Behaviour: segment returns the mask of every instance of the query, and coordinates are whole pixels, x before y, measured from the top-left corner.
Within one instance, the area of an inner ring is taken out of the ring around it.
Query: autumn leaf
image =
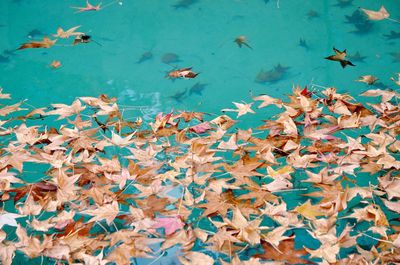
[[[60,68],[62,66],[61,62],[57,60],[53,60],[50,64],[49,66],[54,69]]]
[[[355,81],[360,82],[362,82],[367,84],[370,85],[374,84],[374,83],[379,79],[372,75],[364,75],[366,76],[361,76],[360,78]]]
[[[389,225],[389,223],[384,212],[382,210],[378,205],[369,205],[364,208],[358,208],[353,210],[353,211],[354,212],[347,217],[354,218],[359,222],[362,221],[372,221],[378,226],[385,226]]]
[[[258,220],[248,221],[246,219],[238,208],[234,208],[232,220],[224,219],[225,222],[230,225],[235,229],[239,229],[238,239],[245,241],[246,241],[251,244],[259,244],[261,238],[260,234],[259,225],[260,224],[262,220]]]
[[[81,26],[76,26],[64,31],[60,26],[57,30],[57,34],[53,34],[54,37],[64,38],[68,38],[72,36],[75,36],[85,34],[82,32],[76,32],[76,30]]]
[[[199,124],[189,128],[189,130],[199,134],[203,133],[211,129],[212,129],[212,128],[208,122],[204,122],[204,123]]]
[[[362,8],[361,9],[368,17],[371,20],[382,20],[388,18],[389,18],[390,14],[387,11],[383,5],[382,5],[380,9],[378,11],[370,10]]]
[[[229,139],[227,142],[221,141],[219,145],[218,146],[219,149],[223,149],[234,150],[238,149],[239,147],[237,143],[237,138],[236,134],[233,134]]]
[[[261,96],[253,97],[253,100],[260,101],[262,101],[258,108],[262,108],[267,106],[273,104],[279,107],[280,109],[282,106],[282,101],[278,99],[273,98],[267,95],[259,95]]]
[[[83,107],[81,103],[79,100],[75,100],[72,104],[73,105],[59,104],[52,104],[52,105],[55,109],[48,112],[47,111],[47,115],[57,115],[61,116],[57,119],[62,119],[73,115],[76,114],[78,114],[86,108],[84,105]]]
[[[86,210],[81,213],[83,213],[94,216],[87,222],[92,222],[101,221],[105,219],[108,225],[110,225],[113,220],[115,219],[119,212],[119,207],[117,202],[113,201],[112,203],[103,205],[92,210]]]
[[[311,257],[316,257],[321,258],[324,260],[325,260],[330,263],[334,263],[337,261],[336,256],[339,253],[340,247],[338,244],[333,244],[335,245],[323,245],[319,248],[315,250],[310,250],[312,249],[305,248],[311,255]]]
[[[28,43],[23,44],[17,49],[20,50],[30,48],[49,48],[54,45],[57,41],[57,39],[53,40],[50,39],[46,37],[44,37],[43,41],[32,41]]]
[[[24,217],[23,215],[6,212],[2,212],[4,213],[0,213],[0,229],[5,225],[7,225],[17,227],[18,225],[17,221],[15,219],[17,218]]]
[[[362,96],[371,97],[376,97],[380,96],[382,97],[382,101],[385,102],[390,101],[393,97],[397,96],[398,98],[399,94],[394,91],[388,90],[375,89],[371,89],[366,91],[361,94]]]
[[[211,124],[214,124],[221,128],[221,129],[226,131],[228,129],[233,126],[236,122],[228,116],[226,115],[222,115],[210,121]]]
[[[278,246],[277,249],[266,242],[262,242],[261,244],[263,248],[264,252],[263,254],[258,254],[254,256],[256,257],[268,260],[277,261],[282,261],[289,264],[314,264],[314,263],[301,258],[309,253],[304,249],[295,249],[294,239],[291,238],[281,241]]]
[[[135,133],[130,134],[124,138],[117,134],[113,132],[112,131],[112,136],[110,141],[112,144],[116,146],[123,147],[127,146],[133,143],[132,138],[135,134]]]
[[[17,111],[24,110],[26,109],[20,108],[20,107],[22,103],[21,101],[20,103],[12,104],[14,105],[5,106],[0,108],[0,116],[6,116],[11,113]]]
[[[321,211],[319,206],[317,205],[313,205],[311,204],[311,200],[308,200],[303,204],[297,207],[293,210],[304,217],[309,219],[314,220],[319,216],[323,216],[326,214]]]
[[[252,113],[252,114],[256,113],[251,109],[251,105],[252,107],[253,103],[245,104],[247,103],[241,103],[233,102],[233,104],[238,108],[236,109],[223,109],[222,111],[224,112],[229,111],[227,112],[233,111],[231,112],[236,112],[238,113],[237,117],[239,117],[248,113]]]
[[[154,219],[156,223],[153,226],[153,228],[163,228],[165,229],[165,233],[167,236],[172,234],[177,230],[183,227],[185,225],[184,224],[181,220],[180,216],[176,216],[172,217],[166,217],[156,218]]]
[[[184,255],[178,257],[179,261],[184,265],[213,265],[214,263],[214,259],[208,255],[205,254],[200,252],[191,251],[191,252],[184,253]]]

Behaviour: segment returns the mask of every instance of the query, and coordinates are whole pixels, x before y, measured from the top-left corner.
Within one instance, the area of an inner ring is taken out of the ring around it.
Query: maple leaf
[[[311,204],[311,200],[307,200],[305,203],[295,208],[294,211],[308,219],[314,220],[319,216],[323,216],[326,214],[321,211],[319,206],[317,205],[313,205]]]
[[[269,243],[262,241],[261,245],[262,245],[264,252],[263,254],[258,254],[254,256],[263,259],[277,261],[282,261],[289,264],[314,264],[313,262],[307,261],[302,257],[309,253],[304,249],[295,249],[294,239],[290,238],[280,242],[277,249],[271,246]]]
[[[179,261],[184,265],[213,265],[214,263],[214,259],[210,256],[200,252],[191,251],[191,252],[184,253],[184,256],[178,256]]]
[[[279,107],[280,109],[282,106],[282,101],[278,99],[273,98],[267,95],[259,95],[261,96],[253,97],[253,100],[262,101],[258,108],[262,108],[267,106],[273,104]]]
[[[262,187],[271,192],[275,192],[278,191],[291,189],[293,186],[293,184],[288,179],[281,177],[277,177],[271,182],[262,186]]]
[[[214,119],[209,122],[218,126],[223,130],[225,131],[226,130],[233,126],[236,122],[228,116],[226,115],[221,115]]]
[[[367,207],[354,209],[352,214],[347,217],[351,218],[355,218],[358,222],[366,220],[367,221],[372,221],[378,226],[385,226],[389,225],[388,221],[384,213],[378,205],[368,205]]]
[[[27,143],[31,145],[35,144],[37,142],[47,138],[47,134],[39,134],[38,127],[40,126],[37,126],[27,127],[25,123],[21,125],[16,129],[14,131],[18,141],[23,144]]]
[[[220,251],[225,242],[236,243],[238,243],[243,242],[233,235],[237,233],[237,231],[233,230],[228,231],[226,227],[221,227],[223,228],[219,228],[217,232],[211,237],[209,238],[207,242],[211,243],[214,245],[215,245],[217,251]]]
[[[384,189],[388,196],[389,201],[390,200],[393,198],[400,198],[400,179],[395,178],[391,179],[389,174],[385,176],[380,178],[379,179],[380,186]]]
[[[26,109],[20,108],[20,105],[23,103],[21,102],[17,103],[12,105],[6,106],[0,108],[0,116],[6,116],[11,113],[17,111],[24,110]]]
[[[369,85],[371,85],[375,83],[375,82],[379,79],[374,76],[370,75],[364,75],[366,76],[361,76],[360,79],[356,80],[358,82],[363,82]]]
[[[248,222],[239,209],[240,208],[235,208],[233,211],[233,215],[232,220],[231,220],[224,218],[224,221],[228,224],[236,229],[239,229],[238,239],[246,241],[251,244],[259,244],[261,238],[260,234],[259,225],[260,224],[262,220],[261,219],[257,219],[250,222]]]
[[[54,37],[65,38],[69,38],[71,36],[75,36],[85,34],[82,32],[74,32],[81,26],[76,26],[64,31],[60,26],[57,30],[57,34],[53,34]]]
[[[62,65],[62,63],[61,62],[57,60],[53,60],[50,64],[49,66],[53,69],[56,69],[61,67]]]
[[[382,165],[383,167],[383,169],[388,169],[394,167],[392,168],[400,169],[400,161],[398,161],[392,156],[388,154],[386,154],[383,157],[379,158],[376,162],[378,165]]]
[[[54,227],[54,224],[50,223],[51,220],[49,219],[41,221],[37,220],[38,219],[34,219],[30,222],[28,222],[31,227],[37,231],[41,231],[45,232],[49,230],[50,228]]]
[[[124,243],[120,245],[119,245],[111,250],[110,254],[106,257],[109,261],[114,262],[118,265],[132,264],[131,263],[131,259],[132,255],[131,256],[132,249],[134,246],[133,244],[132,246],[125,243]]]
[[[178,244],[182,244],[182,249],[186,249],[190,250],[193,246],[194,242],[196,239],[195,234],[194,236],[193,230],[189,229],[188,230],[182,229],[168,237],[166,239],[161,246],[161,249],[164,250],[174,246]]]
[[[284,113],[280,115],[280,117],[275,121],[278,123],[282,124],[283,126],[283,132],[288,135],[290,135],[297,136],[298,132],[297,127],[292,118],[286,113]]]
[[[3,88],[0,87],[0,99],[10,99],[11,98],[10,94],[5,94],[1,91],[3,91]]]
[[[315,162],[317,155],[313,154],[309,154],[301,155],[300,152],[300,147],[299,147],[287,157],[287,162],[290,163],[291,166],[298,168],[311,168],[317,166],[312,162]]]
[[[121,147],[125,147],[125,146],[129,145],[134,142],[132,139],[132,138],[135,134],[135,132],[131,134],[130,134],[124,138],[123,138],[117,134],[113,132],[112,131],[112,136],[110,141],[113,145]]]
[[[44,248],[43,255],[44,255],[51,258],[60,260],[65,259],[67,260],[70,259],[70,254],[71,250],[69,246],[61,244],[57,244],[55,245],[54,245],[45,249]]]
[[[65,104],[52,104],[52,105],[55,109],[48,112],[47,111],[47,115],[59,115],[60,117],[59,116],[58,120],[61,119],[71,116],[75,114],[78,114],[87,107],[83,106],[79,100],[75,100],[70,106]]]
[[[219,149],[223,149],[234,150],[238,149],[239,147],[237,143],[237,135],[235,134],[233,134],[229,139],[227,142],[221,141],[218,146]]]
[[[110,263],[110,261],[102,258],[104,257],[103,248],[100,253],[96,256],[89,255],[85,253],[79,252],[79,253],[75,255],[75,257],[84,261],[84,264],[89,265],[105,265]]]
[[[389,78],[397,85],[400,86],[400,73],[395,74],[397,75],[396,78],[394,77]],[[0,96],[1,98],[1,94]]]
[[[241,103],[233,102],[233,104],[238,108],[236,109],[222,109],[223,112],[226,111],[238,112],[237,118],[248,113],[252,113],[252,114],[256,113],[251,109],[251,105],[252,107],[253,103],[245,104],[247,103]]]
[[[284,240],[291,238],[283,235],[287,230],[287,227],[281,226],[280,226],[265,234],[262,234],[262,239],[267,242],[271,244],[274,248],[278,249],[280,242]]]
[[[17,218],[24,217],[24,215],[17,214],[6,212],[2,212],[4,213],[0,213],[0,229],[5,225],[7,225],[17,227],[18,225],[17,221],[15,219]]]
[[[154,221],[156,222],[153,226],[153,228],[163,228],[165,229],[165,233],[167,236],[172,234],[177,230],[183,227],[184,225],[179,215],[173,217],[169,217],[155,218]]]
[[[86,2],[86,6],[84,7],[71,7],[78,10],[74,13],[78,13],[90,11],[99,11],[101,8],[101,3],[97,5],[94,5],[90,4],[88,0]]]
[[[386,207],[390,210],[400,214],[400,203],[398,201],[392,202],[394,201],[384,200],[383,201]]]
[[[203,214],[203,216],[208,216],[217,212],[224,216],[227,213],[228,209],[234,208],[233,207],[233,205],[225,200],[220,196],[214,192],[209,191],[205,193],[207,198],[207,203],[198,205],[199,208],[204,208],[206,209]]]
[[[372,97],[376,97],[381,96],[382,101],[385,102],[389,101],[395,96],[399,97],[399,95],[398,93],[394,91],[377,89],[371,89],[373,90],[368,90],[362,93],[361,95],[363,96]]]
[[[165,212],[165,207],[169,202],[170,201],[166,198],[159,198],[155,195],[153,194],[144,199],[138,200],[137,202],[145,214],[147,216],[152,217],[154,216],[156,212]]]
[[[213,128],[211,127],[209,122],[205,122],[191,127],[190,126],[189,130],[199,134],[203,133]]]
[[[30,41],[32,42],[22,44],[18,49],[19,50],[30,48],[49,48],[55,44],[57,40],[58,39],[52,40],[47,37],[45,37],[44,36],[43,41]]]
[[[323,245],[319,248],[317,250],[313,250],[306,248],[305,248],[311,255],[311,257],[318,257],[323,259],[330,263],[334,263],[337,261],[336,256],[339,252],[340,248],[339,244],[329,245],[328,243],[327,245]]]
[[[34,201],[33,196],[28,196],[24,203],[23,203],[21,207],[20,208],[17,204],[16,207],[21,215],[37,215],[42,211],[43,207]]]
[[[94,216],[87,222],[91,222],[100,221],[104,219],[105,219],[108,225],[112,224],[111,223],[119,213],[119,209],[118,202],[114,201],[110,204],[106,204],[97,208],[93,210],[86,210],[81,213],[83,213]]]
[[[371,20],[381,20],[389,18],[390,14],[387,11],[383,5],[382,5],[380,9],[377,11],[369,10],[362,8],[361,9],[368,17]]]
[[[201,122],[203,122],[203,117],[205,113],[201,112],[189,112],[181,111],[179,115],[178,115],[179,117],[184,119],[185,122],[188,122],[194,119],[196,119]]]
[[[16,248],[14,245],[5,245],[1,243],[0,244],[0,261],[5,265],[11,265],[13,261],[15,254],[14,255]]]

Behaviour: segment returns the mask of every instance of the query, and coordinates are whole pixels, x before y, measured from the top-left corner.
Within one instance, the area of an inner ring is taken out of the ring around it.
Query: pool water
[[[398,69],[399,60],[389,54],[399,52],[398,39],[388,40],[383,35],[398,30],[399,24],[388,20],[371,22],[372,27],[357,33],[354,24],[348,24],[345,16],[349,16],[361,6],[377,10],[383,3],[393,18],[400,16],[399,3],[391,0],[383,1],[368,0],[354,1],[349,6],[339,7],[336,1],[319,0],[309,1],[218,0],[197,0],[187,7],[175,8],[179,0],[160,1],[156,0],[137,1],[131,0],[109,5],[97,12],[75,13],[71,6],[85,6],[82,0],[52,2],[37,0],[2,0],[0,4],[0,51],[10,50],[13,54],[2,54],[8,59],[0,63],[0,85],[16,99],[28,99],[33,106],[45,106],[51,103],[68,103],[78,96],[106,94],[117,97],[121,105],[134,106],[147,106],[146,110],[152,114],[173,108],[217,112],[222,108],[231,107],[231,102],[249,99],[251,94],[267,93],[272,96],[282,97],[291,90],[294,84],[304,86],[311,83],[336,87],[341,91],[358,92],[366,88],[365,84],[354,82],[359,76],[369,74],[377,76],[385,86],[392,86],[389,79]],[[59,41],[56,46],[49,49],[32,49],[12,51],[30,39],[28,34],[37,32],[31,39],[38,39],[55,34],[58,27],[67,29],[80,25],[79,31],[90,34],[95,42],[71,46],[71,39]],[[362,62],[355,61],[356,67],[341,68],[338,63],[323,59],[327,56],[333,54],[332,47],[347,51],[350,56],[358,52],[366,58]],[[279,63],[283,66],[290,67],[281,80],[271,83],[256,83],[255,78],[261,70],[269,70]],[[171,81],[165,78],[165,73],[176,67],[191,67],[200,74],[196,79]],[[178,100],[171,97],[197,83],[205,84],[201,94],[187,93]],[[244,34],[253,49],[237,46],[233,39]],[[180,61],[167,64],[161,62],[162,56],[168,53],[173,53],[179,56]],[[136,63],[147,50],[152,53],[153,57],[141,63]],[[63,65],[55,70],[47,66],[54,60],[60,61]],[[300,39],[305,40],[308,48],[299,45]]]
[[[368,21],[356,14],[360,6],[377,11],[383,4],[394,19],[400,19],[400,2],[391,0],[356,0],[352,1],[318,0],[299,1],[291,0],[141,0],[102,1],[104,8],[98,11],[76,13],[72,7],[85,5],[85,0],[56,1],[30,0],[0,0],[0,86],[16,101],[26,99],[29,104],[36,107],[45,107],[53,103],[70,103],[77,97],[105,94],[117,98],[125,117],[133,119],[140,116],[148,121],[153,119],[157,113],[178,110],[202,111],[211,114],[220,114],[222,108],[233,108],[232,102],[250,102],[253,95],[265,94],[285,100],[293,86],[334,86],[341,92],[349,92],[353,97],[370,88],[365,83],[355,82],[361,75],[374,75],[380,79],[373,87],[384,89],[397,89],[390,78],[400,71],[400,51],[399,38],[389,36],[391,31],[400,32],[400,24],[390,20]],[[67,29],[80,25],[79,29],[92,37],[92,42],[72,45],[72,39],[60,39],[51,49],[35,49],[15,50],[22,44],[31,40],[38,40],[56,33],[58,26]],[[360,54],[350,59],[356,66],[341,67],[339,63],[323,59],[333,53],[333,47],[347,51],[348,55]],[[192,67],[199,75],[194,79],[170,80],[164,76],[174,68]],[[257,82],[257,77],[261,71],[268,71],[279,65],[287,70],[270,82]],[[259,116],[246,115],[240,119],[244,126],[258,124]],[[245,36],[250,47],[244,46],[240,47],[233,41],[240,36]],[[176,261],[171,255],[159,260],[154,264],[171,264]],[[53,60],[61,61],[61,67],[54,69],[49,66]],[[145,264],[152,261],[137,259],[138,264]]]

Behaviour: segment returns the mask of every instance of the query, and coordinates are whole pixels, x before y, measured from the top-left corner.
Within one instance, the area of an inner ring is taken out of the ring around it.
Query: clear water
[[[89,34],[103,46],[92,43],[73,46],[55,46],[50,49],[20,50],[9,56],[9,62],[0,63],[0,85],[16,99],[28,99],[32,105],[43,106],[57,102],[69,103],[76,97],[86,95],[96,96],[103,93],[119,98],[121,105],[145,105],[152,109],[152,113],[173,108],[217,112],[222,108],[231,106],[231,101],[249,100],[249,90],[254,94],[267,93],[273,96],[282,97],[291,90],[293,84],[306,85],[312,82],[322,85],[336,86],[340,90],[358,92],[365,88],[365,84],[352,82],[361,75],[370,74],[377,75],[386,86],[392,85],[389,79],[398,69],[399,62],[393,62],[390,52],[399,52],[399,43],[396,39],[389,41],[383,36],[393,30],[398,32],[400,24],[386,20],[373,22],[371,30],[363,34],[350,33],[356,29],[352,24],[345,23],[345,15],[350,15],[360,6],[377,10],[383,3],[393,18],[400,17],[399,1],[354,0],[352,5],[342,8],[332,0],[297,1],[293,0],[280,0],[278,9],[277,1],[251,0],[198,0],[187,8],[173,8],[178,0],[161,1],[157,0],[126,0],[119,4],[110,5],[97,12],[75,13],[71,6],[83,6],[85,1],[1,0],[0,5],[0,51],[15,49],[28,40],[29,31],[38,30],[45,35],[55,34],[57,27],[67,29],[81,24],[80,30]],[[174,67],[160,62],[164,53],[176,53],[182,61],[171,65],[181,67],[193,66],[195,71],[201,72],[197,79],[170,81],[163,76]],[[357,52],[366,57],[364,62],[355,62],[356,67],[341,68],[340,64],[322,59],[332,53],[332,46],[347,50],[350,55]],[[278,63],[291,67],[283,79],[275,83],[260,84],[253,81],[261,69],[268,70]],[[178,102],[169,97],[192,86],[197,82],[207,84],[201,96],[193,94]],[[238,35],[245,35],[253,50],[246,47],[239,48],[233,41]],[[155,57],[140,64],[136,63],[145,51],[152,51]],[[52,60],[60,60],[63,66],[55,71],[48,67]],[[299,46],[299,38],[304,38],[309,46],[308,50]],[[307,14],[311,9],[319,13],[319,17],[309,19]],[[57,43],[69,45],[71,40]]]
[[[252,95],[264,93],[283,99],[292,89],[293,84],[304,86],[312,83],[324,86],[334,86],[355,95],[368,88],[365,84],[353,81],[362,75],[376,75],[380,80],[379,87],[396,89],[390,79],[399,69],[400,58],[395,59],[390,53],[400,53],[399,39],[388,40],[384,35],[392,31],[400,32],[400,24],[388,20],[371,22],[372,26],[369,31],[355,33],[355,25],[344,22],[360,6],[377,11],[383,3],[394,20],[400,17],[400,1],[354,0],[351,5],[340,7],[335,0],[311,0],[307,1],[289,0],[192,0],[193,4],[186,8],[173,8],[180,0],[125,0],[120,2],[103,1],[104,9],[96,12],[75,13],[71,6],[84,6],[85,0],[56,1],[48,0],[0,0],[0,63],[0,86],[16,100],[28,99],[28,103],[37,107],[47,106],[51,103],[70,103],[78,96],[97,96],[104,93],[118,98],[120,104],[126,108],[126,115],[143,115],[150,120],[157,112],[178,109],[202,111],[209,113],[220,113],[220,109],[232,107],[231,101],[250,101]],[[80,30],[90,35],[96,42],[71,46],[71,39],[60,41],[51,49],[31,49],[8,52],[17,49],[21,43],[55,34],[58,27],[67,29],[81,24]],[[356,67],[343,68],[337,63],[323,59],[333,53],[332,46],[346,50],[351,55],[357,52],[366,57],[363,62],[355,61]],[[261,69],[268,70],[279,64],[290,68],[280,81],[261,84],[254,81]],[[165,78],[165,73],[176,67],[191,67],[200,74],[196,79],[171,81]],[[172,96],[192,87],[198,82],[206,85],[201,95],[187,92],[178,102]],[[180,56],[180,62],[166,64],[160,61],[165,53],[174,53]],[[246,47],[239,48],[233,40],[240,35],[245,35],[253,50]],[[141,63],[136,63],[146,51],[151,51],[154,57]],[[61,61],[62,67],[55,70],[48,66],[54,60]],[[300,38],[305,39],[309,47],[305,48],[299,45]],[[310,18],[308,13],[312,10],[318,13],[318,17]],[[171,259],[167,257],[158,264],[171,264]],[[28,36],[33,30],[40,31],[36,36]],[[247,122],[252,123],[251,115],[246,115]]]

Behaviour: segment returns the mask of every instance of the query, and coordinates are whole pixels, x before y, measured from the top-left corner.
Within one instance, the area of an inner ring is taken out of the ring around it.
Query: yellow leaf
[[[309,199],[308,201],[301,205],[296,207],[294,210],[296,212],[308,219],[315,220],[317,216],[322,216],[326,215],[324,213],[320,211],[320,207],[317,205],[313,205],[309,202],[311,201]]]

